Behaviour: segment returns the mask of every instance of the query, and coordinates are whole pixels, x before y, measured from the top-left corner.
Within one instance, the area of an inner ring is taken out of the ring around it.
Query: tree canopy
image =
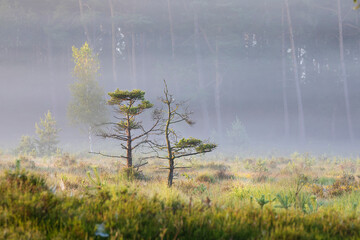
[[[75,78],[75,82],[69,86],[72,96],[72,98],[68,106],[68,115],[72,123],[80,127],[84,130],[88,132],[90,151],[92,151],[92,139],[93,129],[96,125],[105,121],[107,116],[106,103],[103,90],[100,86],[97,80],[99,67],[99,60],[90,47],[87,42],[79,49],[73,46],[72,48],[73,54],[72,54],[75,66],[74,65],[73,75]]]

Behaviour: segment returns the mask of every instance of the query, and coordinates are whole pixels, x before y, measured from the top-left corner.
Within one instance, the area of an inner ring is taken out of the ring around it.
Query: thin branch
[[[149,142],[149,140],[146,140],[142,141],[138,143],[131,148],[133,150],[143,144]]]
[[[122,143],[120,144],[123,149],[127,150],[127,147],[123,144]]]
[[[142,137],[149,134],[150,132],[154,130],[154,129],[158,124],[160,121],[161,120],[157,120],[155,124],[147,131],[142,134],[141,134],[137,136],[132,139],[133,141]]]
[[[212,151],[202,151],[204,152],[199,152],[189,153],[178,155],[173,156],[176,158],[182,158],[183,157],[197,155],[207,153]]]
[[[149,163],[147,162],[133,166],[135,168],[139,168]]]
[[[184,169],[193,168],[191,167],[175,167],[173,168],[172,169]],[[162,167],[164,168],[158,168],[161,169],[166,169],[170,170],[171,168],[167,167]]]
[[[147,156],[149,157],[144,157],[138,159],[140,160],[144,160],[151,159],[158,158],[158,156]]]
[[[97,135],[103,138],[110,138],[119,140],[123,141],[127,141],[128,139],[128,137],[123,136],[115,134],[102,133],[102,134]]]
[[[118,158],[122,158],[127,159],[127,157],[123,156],[112,155],[104,154],[100,152],[89,152],[89,153],[97,155],[100,155],[105,157]]]

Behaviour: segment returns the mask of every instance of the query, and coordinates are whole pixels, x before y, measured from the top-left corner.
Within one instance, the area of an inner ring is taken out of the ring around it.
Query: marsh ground
[[[1,238],[40,239],[68,238],[73,239],[95,239],[99,238],[120,239],[295,239],[323,239],[360,238],[360,221],[359,214],[360,191],[359,174],[360,158],[347,158],[339,156],[313,156],[309,154],[295,153],[287,157],[242,158],[216,155],[183,161],[180,165],[190,167],[178,170],[174,185],[170,190],[166,184],[167,171],[161,168],[166,164],[159,160],[153,160],[143,167],[141,173],[131,175],[129,180],[118,160],[89,156],[85,154],[62,154],[49,158],[35,158],[28,156],[19,156],[5,155],[0,156],[2,207],[0,215]],[[20,170],[16,165],[16,159],[20,159]]]

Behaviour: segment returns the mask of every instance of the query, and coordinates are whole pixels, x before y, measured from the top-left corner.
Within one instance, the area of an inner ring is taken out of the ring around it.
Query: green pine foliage
[[[109,92],[110,100],[108,100],[108,105],[113,106],[114,111],[117,115],[115,117],[117,122],[105,124],[113,126],[100,134],[98,134],[104,138],[109,138],[126,142],[126,144],[121,144],[122,149],[126,151],[126,156],[120,156],[127,160],[127,168],[133,168],[133,156],[132,152],[138,147],[147,142],[147,137],[155,128],[161,119],[157,119],[154,124],[149,130],[145,130],[142,124],[142,122],[137,119],[143,112],[153,107],[153,105],[149,101],[145,99],[145,92],[141,90],[137,89],[130,91],[117,89],[113,92]]]
[[[36,123],[35,125],[37,137],[35,141],[37,146],[38,152],[41,156],[50,156],[57,152],[57,145],[59,142],[58,138],[58,134],[60,130],[57,126],[56,121],[53,117],[50,111],[48,111],[44,116],[44,118],[41,118],[39,123]]]
[[[201,140],[194,138],[191,137],[186,139],[184,138],[180,139],[176,144],[174,147],[174,150],[178,151],[177,152],[181,151],[185,151],[194,150],[194,148],[197,153],[203,153],[210,152],[216,148],[218,146],[215,144],[209,143],[205,143]]]
[[[117,89],[113,92],[109,92],[108,94],[111,98],[107,103],[112,106],[116,106],[116,112],[122,115],[123,119],[119,121],[117,125],[117,129],[123,132],[129,131],[141,128],[141,122],[136,121],[135,117],[139,115],[148,109],[152,108],[154,106],[149,101],[144,98],[146,92],[136,89],[130,91],[126,91]]]
[[[111,98],[108,102],[109,105],[117,105],[119,113],[120,113],[127,118],[128,117],[134,118],[136,116],[140,114],[145,110],[153,107],[153,105],[149,101],[144,99],[145,92],[137,89],[130,91],[126,91],[117,89],[113,92],[108,93],[108,94]]]

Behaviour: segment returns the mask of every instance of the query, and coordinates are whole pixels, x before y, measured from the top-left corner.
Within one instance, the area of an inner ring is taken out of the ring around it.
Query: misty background
[[[360,136],[360,26],[359,11],[352,10],[353,0],[264,0],[260,1],[242,0],[81,0],[0,0],[0,148],[11,148],[17,145],[22,135],[35,135],[35,123],[50,109],[60,128],[61,145],[66,149],[86,148],[87,136],[70,125],[66,114],[70,96],[69,85],[73,82],[72,71],[74,66],[72,58],[72,46],[80,47],[87,41],[99,57],[101,69],[98,81],[106,93],[117,89],[143,89],[146,93],[145,97],[155,104],[160,105],[158,98],[162,95],[164,78],[168,83],[169,89],[177,100],[189,100],[196,126],[182,129],[183,135],[204,138],[211,138],[220,145],[220,150],[230,145],[237,151],[264,149],[273,149],[281,151],[310,150],[328,152],[343,151],[357,153]],[[235,145],[229,136],[236,117],[241,121],[248,137],[247,143]],[[105,142],[97,140],[101,145]]]

